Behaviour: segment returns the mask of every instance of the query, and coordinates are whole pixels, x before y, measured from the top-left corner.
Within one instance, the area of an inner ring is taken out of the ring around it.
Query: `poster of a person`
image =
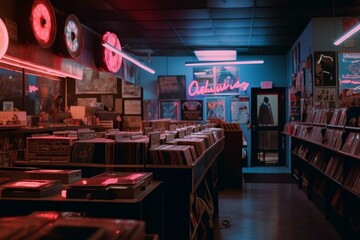
[[[271,96],[258,95],[258,102],[260,102],[260,104],[258,104],[258,121],[259,125],[277,125],[277,95]]]
[[[239,102],[232,102],[231,111],[232,122],[239,122],[240,124],[244,124],[248,122],[249,118],[249,102],[247,101],[241,101]]]

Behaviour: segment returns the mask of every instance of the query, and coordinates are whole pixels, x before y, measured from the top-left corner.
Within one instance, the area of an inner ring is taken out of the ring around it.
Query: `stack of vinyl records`
[[[82,173],[80,169],[76,170],[70,170],[50,169],[38,169],[40,170],[35,170],[27,171],[28,174],[30,179],[54,180],[58,180],[64,184],[68,184],[73,183],[79,181],[82,177]]]
[[[95,163],[104,164],[113,162],[114,146],[114,140],[110,139],[102,138],[93,138],[95,139],[82,140],[74,142],[71,153],[71,162],[76,163]]]
[[[187,145],[169,145],[165,144],[163,145],[159,145],[155,146],[150,149],[149,150],[150,159],[149,160],[149,164],[162,165],[185,165],[192,166],[193,164],[196,160],[197,159],[196,152],[193,146]]]
[[[151,184],[152,180],[152,173],[146,172],[108,172],[89,178],[81,179],[83,180],[70,184],[66,194],[66,198],[89,199],[131,199],[136,198],[136,196],[146,189],[147,186]]]
[[[186,145],[194,146],[196,154],[196,159],[199,158],[206,149],[206,146],[204,138],[186,138],[178,139],[178,138],[167,142],[167,144]]]
[[[44,180],[26,179],[15,181],[6,183],[2,187],[1,193],[1,197],[9,197],[30,198],[36,198],[47,197],[55,195],[60,194],[62,187],[62,182],[55,180]]]

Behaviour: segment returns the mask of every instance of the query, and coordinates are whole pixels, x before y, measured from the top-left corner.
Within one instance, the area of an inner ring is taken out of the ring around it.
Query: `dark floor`
[[[238,189],[226,189],[219,192],[219,223],[215,235],[215,240],[314,240],[337,240],[341,238],[337,231],[312,202],[308,200],[304,192],[298,189],[297,184],[291,183],[248,183],[244,182],[242,190]],[[229,222],[228,227],[221,224],[222,221]]]

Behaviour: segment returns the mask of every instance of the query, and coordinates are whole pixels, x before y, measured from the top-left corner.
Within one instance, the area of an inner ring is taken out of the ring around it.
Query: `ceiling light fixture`
[[[102,46],[103,46],[108,49],[117,54],[118,54],[126,59],[131,62],[145,70],[152,74],[155,74],[155,71],[152,69],[143,64],[130,56],[122,51],[113,46],[107,42],[102,42]]]
[[[360,30],[360,22],[358,23],[345,33],[334,42],[334,45],[339,45],[349,38],[353,35]]]
[[[262,60],[249,60],[247,61],[225,61],[207,62],[189,62],[185,63],[185,66],[219,66],[224,65],[222,66],[231,65],[240,65],[257,64],[262,64],[265,62]]]
[[[237,59],[236,52],[235,50],[195,50],[194,53],[200,62],[201,61],[233,61]]]

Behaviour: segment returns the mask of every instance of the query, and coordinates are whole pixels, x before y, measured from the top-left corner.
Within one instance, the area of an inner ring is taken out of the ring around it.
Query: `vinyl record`
[[[118,54],[117,54],[101,45],[102,42],[106,42],[113,46],[119,50],[121,50],[121,45],[119,40],[115,33],[107,32],[101,37],[101,41],[98,42],[95,51],[95,60],[97,67],[101,70],[103,70],[115,73],[118,72],[121,66],[122,60],[122,56]]]
[[[73,14],[65,15],[67,16],[58,14],[57,16],[58,28],[56,40],[56,49],[59,54],[65,57],[78,58],[82,52],[84,45],[84,35],[82,26],[78,18]]]
[[[0,17],[0,59],[4,56],[8,48],[9,42],[9,35],[5,24]]]
[[[56,18],[54,10],[51,4],[48,0],[26,0],[21,2],[20,6],[21,8],[19,12],[20,16],[20,22],[19,27],[20,33],[24,39],[26,41],[33,44],[38,44],[43,48],[47,48],[51,47],[55,40],[56,34]]]

